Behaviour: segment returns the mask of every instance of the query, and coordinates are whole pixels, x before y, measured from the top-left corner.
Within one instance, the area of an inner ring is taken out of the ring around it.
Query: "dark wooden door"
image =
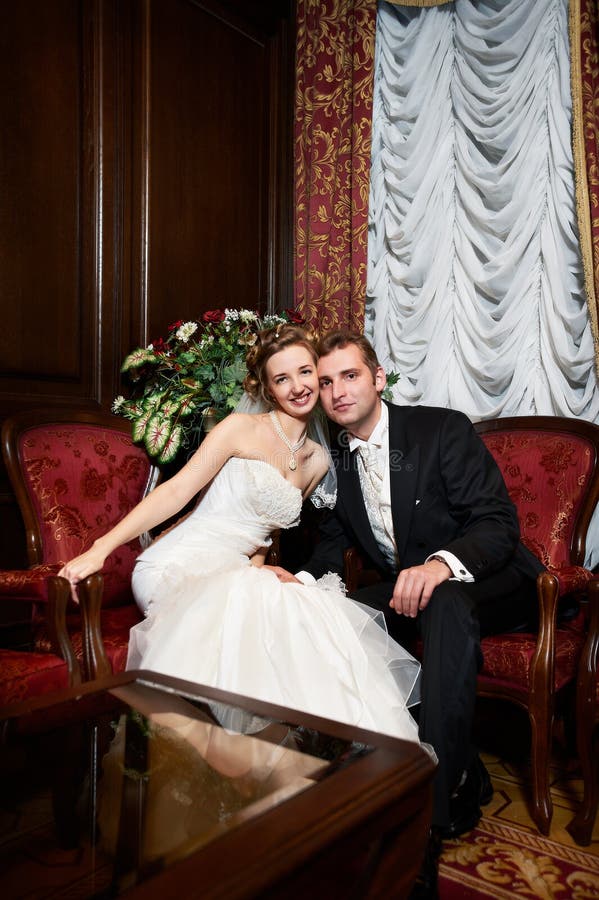
[[[291,237],[294,4],[289,0],[262,2],[242,0],[6,0],[0,7],[0,286],[3,326],[0,330],[0,420],[22,406],[81,403],[108,408],[121,389],[120,364],[130,350],[163,334],[169,323],[218,306],[274,309],[292,305]],[[25,563],[18,511],[3,469],[0,473],[0,567],[13,567]]]

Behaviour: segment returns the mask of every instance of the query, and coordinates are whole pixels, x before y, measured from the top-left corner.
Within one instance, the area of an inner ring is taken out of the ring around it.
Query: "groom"
[[[433,832],[440,837],[453,837],[474,827],[480,816],[480,805],[492,799],[490,778],[470,742],[478,670],[481,662],[480,637],[524,625],[536,609],[535,578],[543,566],[520,542],[517,515],[495,462],[464,414],[443,408],[395,406],[380,400],[387,378],[366,338],[350,332],[334,332],[320,341],[318,369],[321,403],[328,417],[341,428],[334,454],[338,482],[337,505],[322,522],[321,540],[305,568],[315,578],[330,570],[342,573],[344,549],[355,545],[382,580],[353,594],[354,598],[385,612],[390,634],[402,643],[415,627],[423,642],[421,703],[419,714],[420,738],[433,746],[440,760],[434,782]]]

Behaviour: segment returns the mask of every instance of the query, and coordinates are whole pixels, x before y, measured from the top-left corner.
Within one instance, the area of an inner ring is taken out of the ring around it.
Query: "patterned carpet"
[[[439,900],[475,900],[479,898],[500,898],[506,900],[516,897],[539,898],[546,900],[599,900],[599,820],[596,824],[591,845],[585,848],[577,846],[566,830],[582,791],[580,777],[573,764],[557,760],[552,768],[552,795],[554,810],[551,832],[548,838],[541,836],[530,818],[527,801],[528,770],[525,764],[513,764],[483,752],[482,757],[491,775],[495,791],[492,803],[484,809],[484,815],[476,829],[458,840],[445,843],[440,863]]]

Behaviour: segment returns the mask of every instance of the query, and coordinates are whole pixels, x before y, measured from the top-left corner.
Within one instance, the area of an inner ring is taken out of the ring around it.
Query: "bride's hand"
[[[294,575],[280,566],[265,565],[264,568],[269,570],[273,572],[281,582],[286,583],[297,583],[301,584],[300,580]]]
[[[67,579],[71,585],[71,594],[74,601],[78,603],[78,597],[76,591],[76,585],[87,576],[95,573],[101,570],[105,562],[106,554],[104,553],[94,545],[86,552],[74,558],[64,565],[57,574]]]

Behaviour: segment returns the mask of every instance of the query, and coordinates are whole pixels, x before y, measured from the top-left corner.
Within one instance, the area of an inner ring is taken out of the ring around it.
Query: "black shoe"
[[[480,787],[480,793],[479,802],[481,806],[486,806],[492,801],[494,790],[488,771],[480,758],[477,753],[477,755],[473,764],[477,768]]]
[[[470,831],[476,826],[482,815],[481,806],[489,804],[493,796],[493,787],[487,770],[477,754],[469,768],[464,782],[458,790],[456,796],[452,798],[450,805],[450,824],[442,829],[442,836],[446,839],[453,839],[466,832]]]
[[[433,826],[430,831],[421,869],[409,895],[409,900],[438,900],[438,864],[442,849],[442,840],[440,830]]]

